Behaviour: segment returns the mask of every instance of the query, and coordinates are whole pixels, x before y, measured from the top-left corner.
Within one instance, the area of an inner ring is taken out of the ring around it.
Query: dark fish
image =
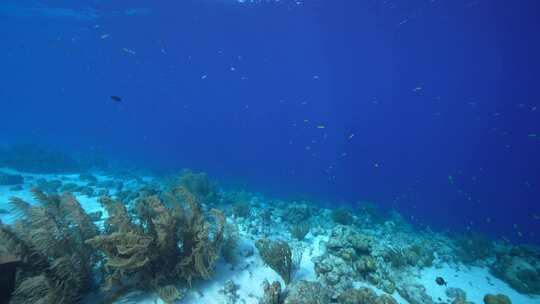
[[[15,288],[16,272],[18,267],[20,263],[20,259],[18,257],[11,255],[4,255],[0,257],[0,304],[6,304],[10,302],[11,296]]]
[[[437,277],[435,281],[436,281],[437,284],[441,286],[445,285],[446,287],[447,283],[442,277]]]
[[[118,96],[113,95],[109,97],[112,98],[110,99],[116,102],[121,102],[122,100],[122,98]]]

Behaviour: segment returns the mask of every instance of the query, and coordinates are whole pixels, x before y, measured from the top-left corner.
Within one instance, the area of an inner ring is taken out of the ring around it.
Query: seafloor
[[[44,303],[99,302],[130,303],[368,303],[428,304],[433,303],[540,303],[540,255],[537,249],[489,239],[478,234],[452,235],[415,228],[396,212],[383,212],[370,203],[347,209],[326,209],[306,201],[285,201],[242,190],[226,190],[210,182],[206,175],[186,171],[176,176],[156,177],[123,172],[86,172],[70,174],[33,174],[0,167],[0,175],[23,177],[0,186],[0,227],[13,238],[6,242],[6,235],[0,234],[0,254],[19,254],[23,265],[19,270],[12,303],[32,303],[37,295]],[[86,261],[91,274],[84,284],[69,276],[84,269],[79,261]],[[220,223],[220,213],[212,208],[222,210],[226,223]],[[173,241],[173,247],[164,247],[169,239]],[[38,237],[49,238],[45,245]],[[42,262],[29,262],[40,257]],[[84,211],[77,209],[77,200]],[[62,252],[69,252],[67,259]],[[66,192],[72,193],[75,201]]]

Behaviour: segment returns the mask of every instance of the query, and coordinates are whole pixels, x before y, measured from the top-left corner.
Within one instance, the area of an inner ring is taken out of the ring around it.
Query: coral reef
[[[398,293],[406,300],[411,304],[434,304],[433,298],[426,293],[426,289],[424,286],[417,284],[405,284],[398,287]]]
[[[456,239],[457,253],[464,263],[471,263],[480,260],[486,259],[489,255],[493,253],[494,245],[493,247],[493,242],[483,235],[477,233],[472,232],[461,236]]]
[[[435,259],[433,250],[426,250],[429,248],[428,244],[424,243],[414,244],[407,247],[403,247],[389,246],[384,254],[385,261],[389,263],[394,267],[398,268],[408,266],[430,267]]]
[[[372,289],[363,287],[365,288],[353,289],[349,289],[340,294],[337,299],[339,304],[397,304],[397,301],[390,296],[386,295],[377,296],[375,292]]]
[[[31,193],[36,200],[11,198],[11,208],[0,204],[0,217],[10,225],[0,223],[0,278],[2,285],[15,291],[0,293],[0,300],[11,296],[11,303],[97,303],[137,301],[140,296],[151,299],[161,298],[165,303],[195,303],[212,301],[231,304],[258,301],[262,304],[395,304],[399,296],[409,304],[431,304],[440,303],[463,304],[481,303],[483,295],[496,290],[502,291],[518,304],[535,297],[500,288],[502,283],[496,276],[523,293],[539,294],[540,255],[538,249],[490,240],[473,232],[457,239],[452,235],[412,226],[396,211],[385,214],[369,203],[350,209],[329,209],[304,201],[269,199],[260,194],[218,189],[205,174],[186,171],[182,174],[167,177],[139,176],[131,172],[104,173],[97,171],[82,171],[77,174],[22,174],[25,184],[17,195],[27,198]],[[488,304],[509,304],[510,299],[502,295],[486,295],[484,302]],[[218,205],[229,211],[227,215],[212,208]],[[271,278],[278,281],[265,281],[261,290],[257,283]],[[66,192],[75,193],[84,205],[80,205],[75,196]],[[28,185],[36,186],[30,194]]]
[[[167,196],[177,203],[168,207],[156,196],[150,196],[137,199],[135,215],[130,215],[123,204],[108,198],[102,198],[101,202],[110,214],[105,224],[107,234],[97,236],[85,242],[99,250],[106,256],[106,277],[103,289],[109,292],[109,297],[114,298],[125,292],[134,288],[156,290],[168,286],[168,294],[175,295],[173,284],[181,279],[189,286],[194,279],[210,279],[223,240],[224,216],[219,210],[211,210],[216,220],[215,230],[211,230],[194,195],[183,186],[171,189]],[[131,278],[130,283],[123,280],[126,276]]]
[[[531,294],[540,294],[540,253],[533,248],[522,246],[516,246],[505,252],[499,253],[496,260],[491,266],[491,272],[498,277],[507,283],[519,292]]]
[[[287,295],[284,301],[284,304],[324,304],[331,303],[331,294],[329,290],[322,286],[319,282],[314,282],[302,280],[294,283],[289,286]]]
[[[355,276],[354,270],[349,263],[340,258],[330,254],[325,254],[325,255],[314,258],[313,261],[315,265],[315,272],[319,281],[330,289],[333,297],[338,295],[342,292],[352,287],[352,283]]]

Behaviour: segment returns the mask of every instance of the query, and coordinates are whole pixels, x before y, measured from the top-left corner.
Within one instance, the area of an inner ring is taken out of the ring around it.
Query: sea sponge
[[[494,295],[492,294],[489,294],[485,295],[483,300],[485,304],[512,304],[512,303],[508,296],[501,294]]]

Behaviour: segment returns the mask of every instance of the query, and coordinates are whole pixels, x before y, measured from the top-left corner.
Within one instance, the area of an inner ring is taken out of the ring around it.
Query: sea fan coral
[[[123,204],[106,197],[100,200],[110,214],[110,218],[106,223],[108,234],[97,236],[86,242],[106,255],[106,279],[104,289],[110,292],[109,297],[114,298],[133,288],[151,289],[167,295],[168,300],[180,294],[173,285],[181,278],[190,286],[193,279],[209,279],[218,256],[223,239],[224,215],[216,209],[211,211],[216,220],[216,225],[212,226],[206,220],[198,202],[193,194],[184,187],[180,186],[172,189],[167,197],[172,206],[166,206],[157,195],[140,198],[136,203],[136,213],[130,216]],[[129,276],[130,280],[121,279]]]
[[[92,270],[98,261],[98,257],[92,249],[83,241],[97,235],[98,231],[90,219],[82,209],[78,201],[70,194],[48,196],[39,190],[34,188],[34,196],[41,204],[34,206],[18,198],[11,198],[10,203],[21,215],[21,219],[12,227],[0,226],[0,239],[4,249],[10,251],[20,257],[21,263],[21,270],[11,303],[78,303],[84,294],[92,289]]]
[[[284,241],[278,240],[273,241],[266,239],[261,239],[256,242],[256,246],[262,259],[266,264],[280,275],[287,285],[291,282],[293,273],[299,265],[301,260],[300,259],[302,253],[301,249],[297,254],[293,255],[294,249],[292,250],[290,246]]]

